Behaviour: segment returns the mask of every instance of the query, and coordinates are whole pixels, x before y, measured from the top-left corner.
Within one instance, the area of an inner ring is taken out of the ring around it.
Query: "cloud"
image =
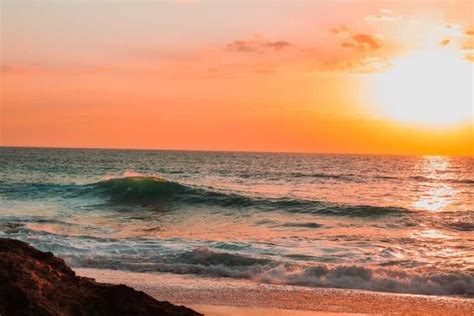
[[[363,20],[370,23],[381,22],[394,22],[403,20],[405,18],[402,16],[398,16],[394,15],[392,11],[387,9],[380,9],[378,14],[366,16]]]
[[[9,65],[0,65],[0,73],[8,73],[15,72],[16,68]]]
[[[292,44],[288,42],[284,41],[277,41],[275,42],[269,42],[265,43],[265,47],[271,48],[275,50],[280,50],[286,48],[290,46],[292,46]]]
[[[242,52],[254,52],[258,50],[258,46],[255,45],[255,42],[251,41],[246,41],[238,40],[230,43],[226,46],[229,50],[233,51]]]
[[[266,41],[257,39],[255,40],[237,40],[230,43],[226,45],[226,48],[231,51],[247,53],[252,52],[260,52],[272,50],[275,51],[279,51],[287,48],[292,46],[292,44],[286,41]]]
[[[474,45],[465,45],[461,50],[461,54],[464,60],[471,62],[474,62]]]
[[[329,32],[336,35],[344,40],[339,44],[345,48],[351,48],[356,49],[362,51],[366,51],[375,50],[381,48],[383,43],[382,43],[381,39],[376,36],[362,33],[353,33],[345,26],[338,26],[340,27],[335,27],[329,30]]]
[[[438,31],[443,34],[447,36],[455,37],[459,38],[468,37],[469,35],[464,31],[462,26],[459,24],[452,24],[446,23],[443,25],[441,25],[437,27]]]
[[[340,26],[329,29],[329,32],[336,35],[339,39],[339,46],[347,50],[338,56],[334,52],[324,57],[318,67],[318,70],[325,71],[357,73],[373,73],[383,71],[391,67],[390,63],[386,58],[369,55],[374,51],[382,48],[383,43],[379,36],[363,33],[353,33],[350,29],[345,26]],[[385,14],[389,14],[392,12],[385,9],[381,12]]]
[[[349,39],[341,43],[341,46],[345,48],[352,48],[363,51],[370,50],[374,50],[379,49],[382,45],[382,41],[376,37],[371,35],[365,34],[359,33],[361,34],[356,34],[352,35]]]
[[[369,56],[367,57],[357,58],[345,60],[333,60],[326,62],[321,65],[320,69],[324,71],[331,71],[351,73],[367,74],[379,72],[387,70],[393,66],[387,59],[381,57],[373,56]]]
[[[440,40],[440,45],[443,46],[447,46],[450,42],[450,40],[449,39],[445,39],[441,41]]]
[[[474,54],[470,55],[467,55],[463,58],[467,61],[472,62],[474,63]]]
[[[336,27],[329,30],[329,32],[335,34],[348,33],[349,31],[349,29],[345,26],[339,26],[341,27]]]

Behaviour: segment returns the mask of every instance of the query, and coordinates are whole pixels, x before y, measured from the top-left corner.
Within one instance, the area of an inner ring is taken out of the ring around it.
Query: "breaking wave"
[[[252,280],[256,282],[281,285],[290,285],[310,287],[341,288],[400,293],[435,295],[459,295],[470,296],[474,295],[474,273],[461,271],[449,272],[412,271],[386,267],[374,266],[325,264],[304,265],[292,263],[284,263],[267,259],[251,257],[233,253],[218,252],[205,247],[200,247],[192,251],[182,253],[172,260],[161,260],[153,264],[143,264],[139,262],[127,261],[122,268],[133,271],[150,272],[164,272],[182,274],[193,274],[214,277],[226,277]],[[117,261],[108,259],[103,260],[96,258],[87,262],[82,261],[80,265],[85,266],[106,268],[117,267]]]

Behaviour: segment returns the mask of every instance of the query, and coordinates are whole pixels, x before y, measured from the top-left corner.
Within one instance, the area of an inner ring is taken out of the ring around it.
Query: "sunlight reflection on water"
[[[417,197],[412,206],[417,209],[435,212],[442,211],[452,203],[455,196],[456,196],[457,192],[452,186],[445,182],[435,182],[438,180],[442,180],[449,177],[450,162],[448,157],[438,156],[425,156],[423,160],[419,161],[425,177],[432,180],[428,189]]]

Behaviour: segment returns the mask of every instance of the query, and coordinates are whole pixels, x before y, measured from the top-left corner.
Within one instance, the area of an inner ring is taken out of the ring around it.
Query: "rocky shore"
[[[74,271],[69,268],[62,259],[55,257],[52,253],[40,251],[23,242],[17,240],[0,238],[0,315],[4,316],[17,315],[173,315],[188,316],[201,315],[191,309],[156,300],[150,296],[125,285],[115,285],[96,282],[94,279],[77,276]]]

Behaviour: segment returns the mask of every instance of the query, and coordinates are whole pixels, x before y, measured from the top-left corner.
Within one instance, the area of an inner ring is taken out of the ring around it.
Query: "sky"
[[[17,146],[162,149],[397,154],[437,154],[474,155],[473,95],[474,35],[473,1],[291,1],[204,1],[1,1],[1,79],[0,146]]]

